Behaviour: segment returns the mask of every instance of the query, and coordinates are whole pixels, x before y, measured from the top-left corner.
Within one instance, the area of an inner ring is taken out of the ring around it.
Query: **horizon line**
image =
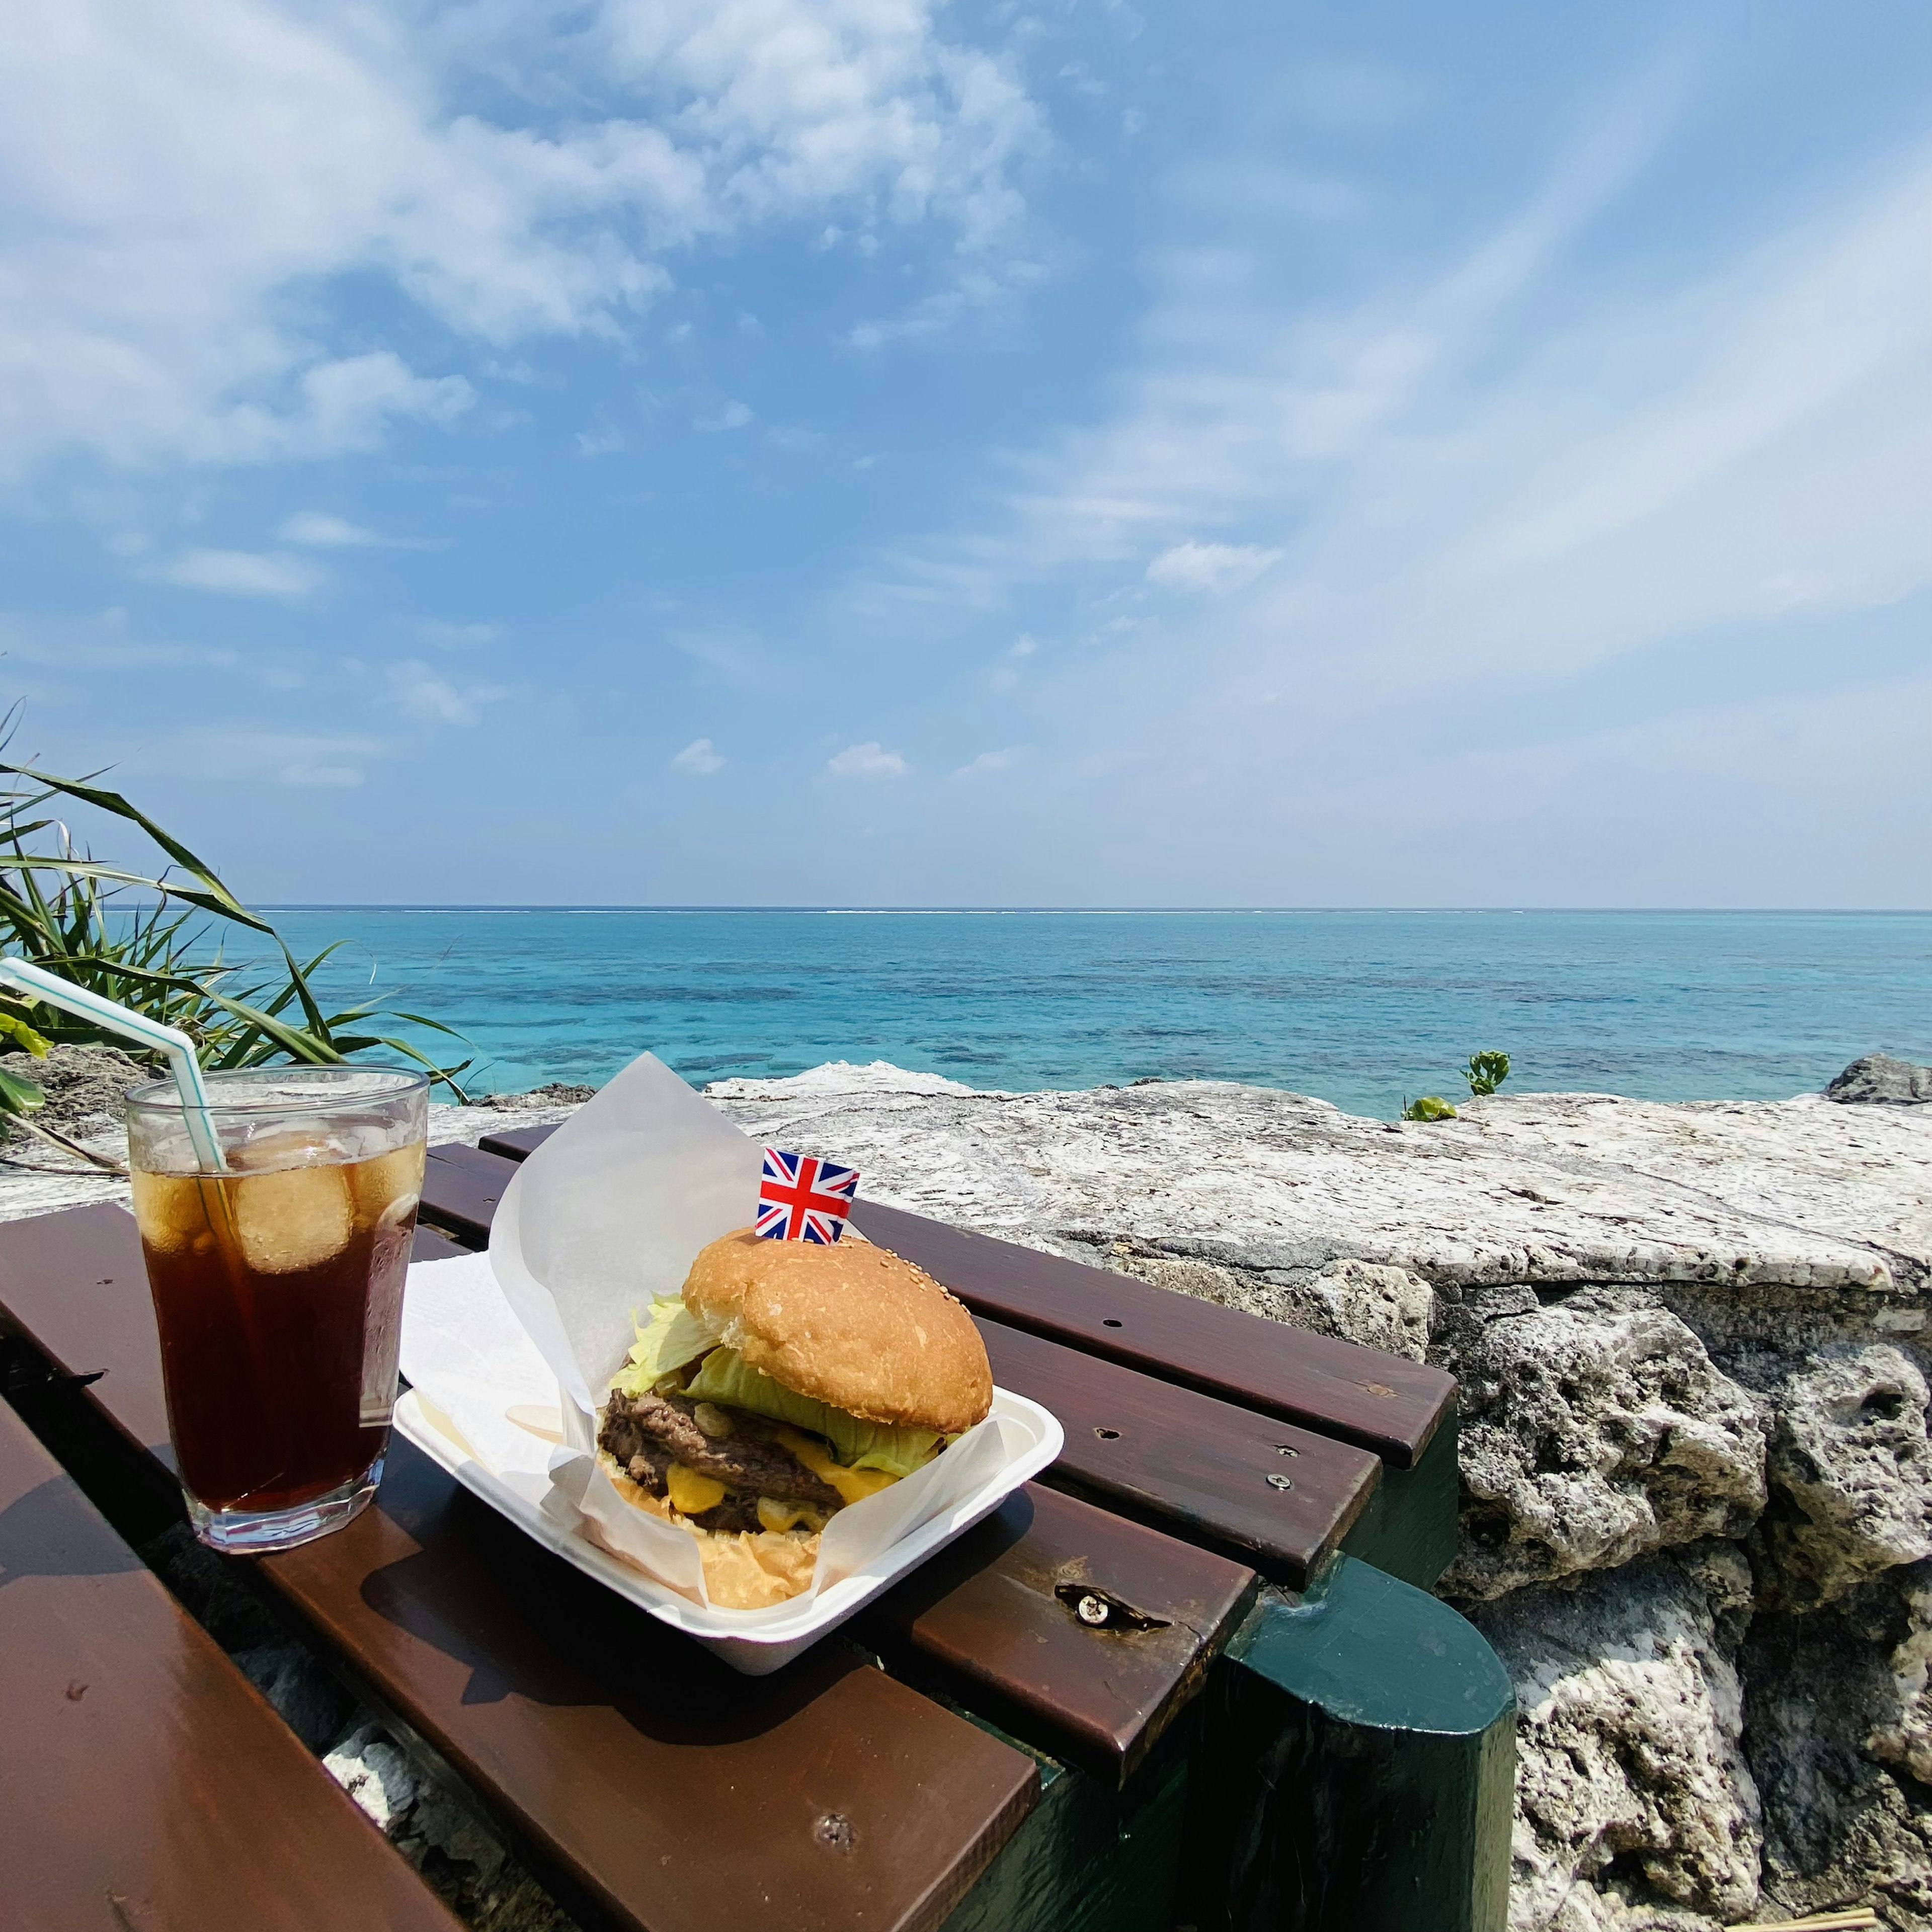
[[[1543,905],[1472,905],[1329,904],[1124,905],[925,904],[898,905],[830,904],[817,902],[482,902],[400,900],[388,902],[260,901],[257,909],[265,912],[296,912],[800,914],[829,916],[986,915],[1255,915],[1267,914],[1480,914],[1510,916],[1550,914],[1573,915],[1772,916],[1927,916],[1932,907]]]

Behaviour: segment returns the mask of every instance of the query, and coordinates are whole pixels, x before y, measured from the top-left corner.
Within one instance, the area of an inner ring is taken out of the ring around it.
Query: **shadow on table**
[[[373,1570],[361,1582],[361,1600],[371,1612],[470,1670],[463,1703],[492,1704],[512,1695],[550,1706],[609,1706],[641,1732],[668,1743],[724,1744],[754,1738],[776,1729],[865,1660],[835,1636],[770,1677],[746,1677],[530,1539],[404,1442],[396,1441],[379,1502],[383,1512],[423,1546],[411,1555]]]
[[[0,1511],[0,1588],[30,1577],[70,1577],[113,1575],[142,1569],[142,1561],[88,1504],[71,1478],[64,1476],[48,1478]]]

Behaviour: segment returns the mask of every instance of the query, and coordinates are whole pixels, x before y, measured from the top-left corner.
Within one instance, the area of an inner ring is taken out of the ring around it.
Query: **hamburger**
[[[990,1412],[993,1382],[983,1342],[963,1306],[921,1269],[883,1249],[851,1238],[825,1244],[760,1238],[746,1227],[710,1243],[695,1258],[680,1297],[659,1299],[612,1384],[598,1421],[599,1460],[620,1491],[632,1504],[688,1530],[698,1540],[711,1600],[728,1607],[758,1607],[794,1596],[810,1586],[821,1529],[833,1514],[917,1472]]]

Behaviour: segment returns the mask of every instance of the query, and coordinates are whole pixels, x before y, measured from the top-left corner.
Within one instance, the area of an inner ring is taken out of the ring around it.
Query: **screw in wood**
[[[1056,1586],[1054,1594],[1082,1624],[1097,1631],[1124,1634],[1168,1628],[1168,1621],[1142,1612],[1101,1589],[1079,1581],[1068,1581]]]
[[[1118,1439],[1120,1433],[1118,1430],[1096,1426],[1094,1432],[1099,1439],[1110,1441]]]
[[[838,1853],[850,1852],[854,1847],[856,1837],[850,1820],[842,1814],[828,1814],[820,1817],[814,1828],[814,1838],[821,1847]]]
[[[1269,1485],[1284,1492],[1290,1490],[1292,1486],[1292,1480],[1286,1475],[1278,1473],[1270,1473],[1264,1479]]]

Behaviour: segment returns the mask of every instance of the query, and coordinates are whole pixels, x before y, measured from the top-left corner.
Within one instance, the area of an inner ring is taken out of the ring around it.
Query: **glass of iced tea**
[[[170,1080],[137,1088],[127,1098],[134,1201],[158,1322],[170,1434],[193,1527],[202,1541],[222,1550],[254,1553],[291,1547],[344,1526],[366,1505],[380,1480],[396,1390],[402,1294],[425,1161],[428,1078],[398,1070],[347,1066],[273,1068],[206,1076],[213,1124],[229,1172],[213,1176],[199,1171],[177,1089]]]

